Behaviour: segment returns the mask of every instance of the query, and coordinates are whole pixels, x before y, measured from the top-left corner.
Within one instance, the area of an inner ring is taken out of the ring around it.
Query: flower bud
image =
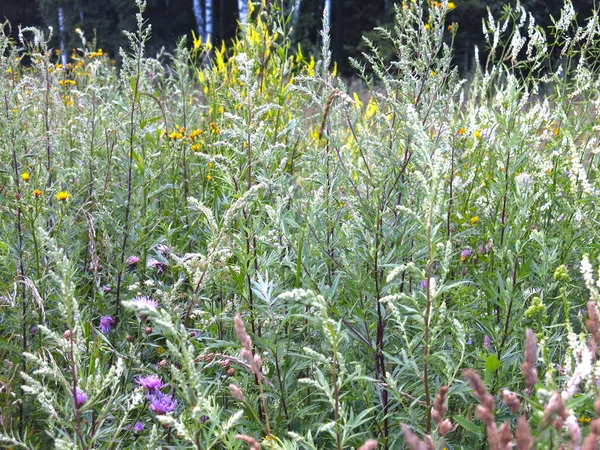
[[[242,392],[239,387],[234,384],[230,384],[229,387],[230,392],[233,398],[240,401],[244,401],[244,396]]]
[[[452,429],[452,422],[448,419],[444,419],[438,426],[438,431],[439,435],[444,436]]]

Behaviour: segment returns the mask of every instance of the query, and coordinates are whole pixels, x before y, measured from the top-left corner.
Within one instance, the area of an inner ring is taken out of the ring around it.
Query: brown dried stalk
[[[600,342],[600,321],[597,312],[596,306],[594,301],[589,301],[587,305],[588,318],[585,322],[586,326],[592,335],[592,336],[596,345]]]
[[[432,418],[437,425],[442,421],[447,409],[445,404],[448,390],[448,386],[442,386],[436,395],[434,402],[432,414],[431,413]]]
[[[526,337],[524,353],[524,362],[521,366],[522,372],[524,376],[526,384],[526,394],[531,395],[531,390],[538,380],[538,375],[535,367],[537,359],[537,348],[535,335],[532,330],[528,328],[526,332]]]
[[[582,450],[597,450],[600,443],[600,418],[596,418],[591,422],[590,431],[583,444]],[[594,407],[596,414],[600,416],[600,398],[595,401]],[[589,302],[588,304],[588,312],[589,310]]]
[[[476,412],[476,416],[486,424],[486,428],[489,447],[490,450],[499,450],[502,448],[501,441],[494,419],[494,414],[495,406],[493,396],[489,394],[479,375],[473,370],[467,369],[463,371],[463,375],[474,392],[480,403],[477,407]]]
[[[245,399],[243,394],[241,390],[237,385],[233,384],[229,384],[229,389],[231,394],[233,398],[240,401],[244,401]]]
[[[592,432],[586,438],[583,444],[582,449],[583,450],[597,450],[598,448],[598,444],[600,443],[599,436]]]
[[[477,372],[471,369],[465,369],[463,372],[463,376],[467,381],[469,385],[473,390],[475,395],[479,401],[481,405],[492,413],[493,413],[495,408],[493,396],[488,393],[486,388],[482,381]]]
[[[252,450],[259,450],[261,449],[261,445],[252,437],[251,436],[243,435],[238,434],[238,435],[233,436],[237,439],[241,440],[249,445]]]
[[[565,407],[564,401],[558,392],[553,392],[545,408],[544,416],[540,425],[540,428],[544,428],[551,424],[556,428],[560,428],[569,415]]]
[[[234,329],[237,337],[241,344],[246,350],[251,351],[252,347],[252,341],[250,337],[246,331],[244,324],[239,313],[236,313],[234,317]]]
[[[377,448],[378,444],[378,442],[372,439],[367,441],[357,450],[373,450]]]
[[[401,427],[405,440],[406,445],[409,450],[428,450],[427,447],[404,423],[401,423]]]
[[[582,439],[581,429],[578,424],[577,419],[572,413],[566,420],[566,427],[570,437],[571,448],[575,449],[580,447]]]
[[[516,394],[507,390],[503,390],[502,395],[503,393],[503,401],[508,408],[514,413],[518,412],[520,408],[520,402]]]
[[[509,422],[504,422],[501,426],[499,432],[499,437],[501,448],[503,450],[510,450],[512,447],[513,436],[511,432]]]
[[[439,424],[437,429],[438,433],[440,436],[444,436],[449,432],[450,432],[453,426],[452,423],[449,419],[445,419]]]
[[[240,315],[237,312],[234,317],[234,326],[235,332],[239,340],[243,347],[241,354],[242,358],[250,364],[252,372],[255,374],[256,380],[259,387],[262,410],[264,412],[267,431],[267,435],[271,437],[271,430],[269,416],[267,410],[264,390],[262,380],[262,358],[257,354],[253,354],[252,349],[252,341],[246,330]],[[273,440],[269,440],[271,449],[274,449]]]
[[[530,429],[525,416],[521,416],[517,419],[516,438],[516,445],[518,450],[529,450],[532,443],[532,438],[531,434]]]

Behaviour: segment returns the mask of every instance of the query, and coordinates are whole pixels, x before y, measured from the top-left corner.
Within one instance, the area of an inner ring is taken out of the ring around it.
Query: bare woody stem
[[[72,390],[72,399],[74,407],[76,419],[76,433],[80,442],[82,450],[86,449],[85,441],[82,433],[81,426],[81,416],[80,407],[77,396],[77,373],[75,357],[74,352],[74,336],[71,334],[68,338],[70,342],[70,348],[69,352],[71,361],[71,373],[73,381]]]
[[[423,380],[425,392],[426,414],[426,433],[431,434],[431,402],[428,375],[428,363],[430,347],[429,339],[430,327],[430,321],[432,301],[431,283],[432,275],[433,252],[432,243],[432,231],[433,209],[433,204],[430,207],[427,229],[427,237],[428,257],[427,274],[426,297],[426,309],[424,319],[424,341],[423,362]]]
[[[16,224],[18,239],[18,257],[19,259],[17,276],[22,279],[25,279],[25,274],[23,256],[23,240],[22,217],[21,198],[20,177],[16,149],[16,135],[15,137],[14,127],[11,134],[12,160],[17,191],[16,193],[17,207],[17,219]],[[22,326],[22,347],[23,353],[27,351],[28,346],[27,337],[27,308],[25,290],[22,285],[20,289],[21,294],[22,308],[21,314]],[[24,394],[19,403],[19,433],[23,432],[24,411],[23,404]],[[9,110],[8,99],[5,92],[4,96],[5,110],[7,123],[9,123]],[[23,355],[21,358],[22,370],[26,373],[26,361]]]
[[[138,97],[140,77],[143,45],[142,37],[139,37],[137,56],[137,63],[130,114],[130,126],[129,145],[127,187],[127,198],[125,208],[125,217],[123,241],[121,247],[119,272],[117,277],[116,296],[116,304],[115,319],[118,320],[121,306],[121,286],[124,268],[126,250],[129,232],[129,221],[131,203],[132,189],[132,167],[134,147],[135,121],[135,110]]]

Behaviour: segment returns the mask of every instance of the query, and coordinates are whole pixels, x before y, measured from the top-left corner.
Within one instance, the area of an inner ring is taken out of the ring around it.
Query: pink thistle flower
[[[137,296],[131,301],[137,305],[135,306],[145,307],[145,308],[150,310],[155,311],[158,309],[158,304],[157,300],[152,299],[147,296]]]
[[[163,387],[163,383],[161,377],[155,374],[150,375],[137,377],[135,381],[139,385],[145,388],[149,392],[151,393]]]
[[[150,403],[149,409],[154,412],[158,415],[162,415],[166,414],[175,410],[178,404],[178,402],[174,399],[172,395],[165,395],[158,391],[154,394],[149,396]]]
[[[88,397],[87,393],[78,387],[77,386],[75,393],[75,400],[77,407],[79,407],[85,403],[87,401]]]
[[[140,258],[139,257],[135,255],[131,255],[126,259],[126,263],[128,266],[135,267],[138,263],[140,260]]]
[[[114,324],[115,324],[115,320],[112,317],[108,316],[102,316],[100,320],[100,327],[103,334],[108,334],[111,330]]]

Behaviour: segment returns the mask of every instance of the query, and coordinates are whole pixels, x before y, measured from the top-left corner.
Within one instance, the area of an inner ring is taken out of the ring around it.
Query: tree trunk
[[[344,28],[343,17],[344,8],[343,10],[344,0],[335,0],[333,8],[332,35],[332,40],[333,60],[339,65],[343,59],[343,32]]]
[[[210,38],[213,33],[213,9],[212,0],[206,0],[205,4],[204,13],[204,18],[205,20],[204,24],[205,42],[207,42]]]
[[[387,23],[391,21],[391,9],[390,0],[384,0],[384,23]]]
[[[292,37],[294,36],[296,28],[297,28],[299,20],[302,0],[296,0],[294,4],[294,8],[293,12],[291,25],[292,27]]]
[[[213,3],[214,7],[213,11],[214,23],[212,41],[215,46],[220,46],[223,41],[227,44],[235,37],[237,29],[237,24],[239,17],[238,5],[239,6],[238,0],[218,0]]]
[[[204,37],[204,24],[203,9],[200,0],[193,0],[193,10],[195,18],[198,35],[200,37]]]
[[[238,0],[238,6],[240,22],[244,24],[247,20],[248,10],[248,4],[247,0]]]
[[[64,68],[67,64],[67,58],[65,44],[65,30],[64,15],[62,6],[58,6],[58,19],[60,35],[60,39],[61,61]]]

